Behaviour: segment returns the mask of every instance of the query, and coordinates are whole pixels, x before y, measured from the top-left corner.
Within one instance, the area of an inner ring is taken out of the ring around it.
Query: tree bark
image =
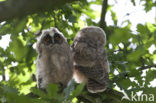
[[[105,19],[108,6],[108,0],[103,0],[102,7],[101,16],[99,24],[99,28],[100,26],[101,28],[105,29],[106,25]]]

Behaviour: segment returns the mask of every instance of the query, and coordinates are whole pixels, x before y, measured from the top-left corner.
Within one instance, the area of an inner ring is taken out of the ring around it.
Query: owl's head
[[[47,46],[51,46],[57,44],[62,44],[65,40],[66,42],[66,40],[63,34],[56,28],[51,27],[50,29],[43,30],[39,40],[41,43]]]
[[[89,27],[85,27],[79,31],[78,32],[76,35],[76,38],[83,39],[85,39],[85,42],[87,40],[91,43],[93,43],[97,45],[104,45],[105,47],[106,41],[106,35],[103,29],[99,27],[93,26],[87,26]]]

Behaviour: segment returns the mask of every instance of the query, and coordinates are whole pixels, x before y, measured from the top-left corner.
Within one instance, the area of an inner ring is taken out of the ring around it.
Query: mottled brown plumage
[[[40,38],[38,42],[37,43],[37,48],[36,48],[38,53],[37,64],[37,84],[38,88],[40,88],[45,89],[49,83],[55,83],[60,84],[64,86],[66,86],[71,79],[72,79],[73,73],[73,63],[72,54],[70,50],[70,46],[68,44],[64,35],[55,28],[49,28],[51,29],[43,30]]]
[[[76,36],[72,45],[72,49],[74,61],[74,66],[75,68],[74,73],[74,77],[77,82],[82,83],[80,82],[85,82],[87,85],[88,91],[92,93],[102,92],[106,89],[109,78],[109,74],[108,76],[109,70],[109,65],[105,48],[106,40],[106,36],[104,32],[101,28],[93,26],[89,26],[80,30],[76,35]]]

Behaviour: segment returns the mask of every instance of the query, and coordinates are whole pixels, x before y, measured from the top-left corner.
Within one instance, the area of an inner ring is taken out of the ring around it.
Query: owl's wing
[[[101,68],[93,68],[87,67],[75,66],[75,68],[79,70],[79,72],[83,73],[87,78],[88,76],[88,80],[87,85],[88,91],[90,91],[91,93],[104,92],[102,91],[106,90],[109,79],[109,75],[107,71],[105,71]]]
[[[101,79],[101,77],[102,79],[104,75],[104,71],[103,68],[99,68],[89,67],[85,67],[76,65],[75,68],[76,69],[85,75],[86,77],[91,78],[97,80]]]
[[[96,52],[95,54],[98,54],[95,56],[96,55],[91,55],[94,56],[95,60],[95,65],[93,66],[86,66],[88,67],[85,66],[75,65],[75,69],[79,70],[81,72],[89,78],[97,79],[98,80],[102,78],[107,74],[108,74],[110,70],[109,69],[109,63],[107,59],[107,57],[106,50],[105,50],[101,53]],[[100,54],[102,55],[97,55]],[[94,53],[93,51],[92,53]]]
[[[98,73],[96,74],[93,73],[93,76],[92,77],[88,77],[88,80],[87,85],[88,91],[92,92],[90,93],[104,92],[102,91],[106,90],[109,79],[109,75],[107,71],[104,70],[103,72],[101,70],[99,71],[94,73]],[[103,75],[102,77],[102,72],[103,74]],[[101,74],[100,72],[101,71]]]

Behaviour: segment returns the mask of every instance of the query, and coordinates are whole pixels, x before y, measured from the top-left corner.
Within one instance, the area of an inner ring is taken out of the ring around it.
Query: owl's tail
[[[90,79],[88,79],[87,87],[88,91],[92,93],[96,93],[105,91],[107,89],[107,85],[109,80],[108,78],[102,78],[101,80],[97,81],[93,79],[88,78]]]

